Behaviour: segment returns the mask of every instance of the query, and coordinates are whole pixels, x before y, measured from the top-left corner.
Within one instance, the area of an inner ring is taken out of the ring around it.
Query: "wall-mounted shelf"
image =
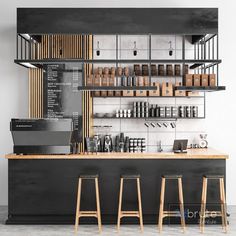
[[[172,99],[181,98],[204,98],[204,96],[96,96],[92,95],[93,98],[105,98],[103,99],[110,98],[108,99],[113,98],[130,98],[135,99],[150,98],[150,99],[155,98],[174,98]]]
[[[222,91],[226,89],[226,87],[224,86],[178,86],[174,88],[177,90],[192,91],[207,92]]]
[[[116,91],[133,90],[137,91],[140,90],[155,90],[158,88],[155,86],[124,86],[78,86],[78,90],[89,91]]]
[[[93,119],[115,119],[119,120],[120,119],[129,120],[133,119],[146,120],[170,120],[185,119],[206,119],[203,117],[163,117],[165,118],[157,117],[129,117],[131,118],[125,117],[98,117],[94,116]]]
[[[144,63],[160,63],[164,64],[171,63],[181,63],[198,65],[195,68],[204,64],[210,64],[206,66],[221,64],[221,60],[192,60],[184,59],[186,60],[180,59],[170,59],[166,60],[162,59],[161,60],[149,59],[135,59],[137,60],[129,59],[102,59],[98,60],[98,59],[93,60],[83,59],[67,59],[53,58],[51,59],[38,59],[34,60],[30,59],[15,59],[14,62],[20,65],[28,67],[32,66],[36,66],[45,64],[58,63],[68,63],[73,62],[93,64],[97,63],[100,64],[104,64],[102,63],[109,64],[120,64],[125,63],[123,64]]]

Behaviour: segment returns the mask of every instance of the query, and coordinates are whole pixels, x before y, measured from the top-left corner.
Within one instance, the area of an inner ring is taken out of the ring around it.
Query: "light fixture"
[[[100,52],[99,41],[97,41],[97,45],[96,54],[98,56],[100,56]]]
[[[37,68],[37,67],[30,63],[26,62],[21,62],[20,64],[26,67],[31,68]]]
[[[170,46],[169,49],[169,56],[172,56],[173,54],[172,41],[170,41],[168,42]]]
[[[137,52],[136,41],[134,41],[134,45],[133,54],[135,56],[137,56]]]

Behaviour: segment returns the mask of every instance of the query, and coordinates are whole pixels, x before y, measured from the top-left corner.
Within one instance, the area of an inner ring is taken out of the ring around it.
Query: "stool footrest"
[[[181,215],[180,211],[163,211],[163,217],[181,217]]]
[[[205,216],[202,216],[201,211],[200,213],[200,217],[205,217],[205,218],[208,217],[212,217],[210,216],[215,217],[221,216],[220,217],[222,216],[222,212],[220,211],[206,211],[205,214]]]
[[[78,217],[96,217],[97,219],[98,215],[98,212],[96,211],[81,211],[78,213]]]
[[[121,211],[121,217],[139,217],[140,216],[139,211]]]

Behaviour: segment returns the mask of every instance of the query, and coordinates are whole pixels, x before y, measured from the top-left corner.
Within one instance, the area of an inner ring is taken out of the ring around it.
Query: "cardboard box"
[[[144,76],[143,78],[144,86],[149,86],[149,77],[148,76]]]
[[[214,74],[209,74],[209,86],[216,86],[216,75]]]
[[[150,90],[149,92],[149,96],[153,97],[158,96],[160,96],[160,84],[156,82],[153,82],[153,86],[156,86],[158,88],[155,90]]]
[[[114,91],[108,91],[107,94],[107,96],[112,97],[114,96]]]
[[[144,64],[143,66],[142,64],[142,75],[144,76],[148,76],[149,74],[149,70],[148,65]]]
[[[136,94],[135,92],[136,96],[141,97],[145,96],[143,97],[147,96],[147,91],[145,90],[138,90],[137,92],[136,90]]]
[[[93,94],[94,97],[100,97],[100,91],[94,91]]]
[[[208,78],[208,74],[201,74],[201,86],[207,86],[209,85],[208,81],[209,82]]]
[[[122,94],[122,92],[120,91],[115,91],[114,94],[116,97],[120,97]]]
[[[187,92],[187,96],[200,96],[199,92],[195,92],[191,91],[192,92]]]
[[[134,96],[134,91],[132,90],[124,90],[123,92],[123,96],[132,97]]]
[[[175,90],[175,96],[181,96],[179,97],[183,96],[186,96],[186,91],[180,90]],[[182,85],[181,82],[176,82],[175,86],[177,87]]]
[[[107,91],[102,91],[100,92],[102,97],[106,97],[107,95]]]
[[[86,81],[86,85],[89,86],[93,86],[93,75],[91,74],[87,76]]]
[[[187,86],[193,86],[193,75],[191,74],[186,74],[184,78],[184,85]]]
[[[173,87],[172,83],[164,82],[162,84],[162,96],[173,96]]]
[[[200,74],[193,74],[193,86],[201,86],[200,81],[200,76],[201,78]]]

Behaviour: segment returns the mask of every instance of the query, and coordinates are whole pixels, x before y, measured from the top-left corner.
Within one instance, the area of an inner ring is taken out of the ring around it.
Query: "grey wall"
[[[235,9],[236,5],[234,0],[223,1],[217,0],[201,0],[197,1],[189,0],[176,1],[170,0],[159,0],[161,1],[151,0],[139,1],[135,0],[125,1],[121,0],[113,1],[99,0],[101,1],[91,0],[82,1],[76,0],[69,0],[65,1],[57,0],[42,0],[39,2],[35,2],[28,0],[14,0],[10,1],[1,1],[0,6],[0,68],[1,72],[0,81],[0,115],[1,113],[0,132],[0,205],[7,205],[7,160],[4,159],[4,155],[12,151],[12,142],[9,130],[9,122],[11,117],[26,117],[28,114],[28,92],[27,71],[13,63],[15,55],[16,8],[17,7],[219,7],[219,23],[220,45],[220,56],[223,61],[220,72],[220,77],[222,84],[227,86],[227,92],[211,93],[207,95],[207,118],[205,122],[206,131],[209,135],[209,145],[230,154],[230,159],[227,163],[227,195],[228,203],[235,204],[236,202],[235,196],[236,192],[234,185],[236,162],[235,158],[236,154],[235,144],[236,136],[236,129],[234,123],[234,118],[236,114],[236,108],[235,103],[236,97],[235,93],[236,81],[234,77],[235,60],[234,55],[236,48],[235,40],[236,36],[236,28],[233,26],[236,21]]]

